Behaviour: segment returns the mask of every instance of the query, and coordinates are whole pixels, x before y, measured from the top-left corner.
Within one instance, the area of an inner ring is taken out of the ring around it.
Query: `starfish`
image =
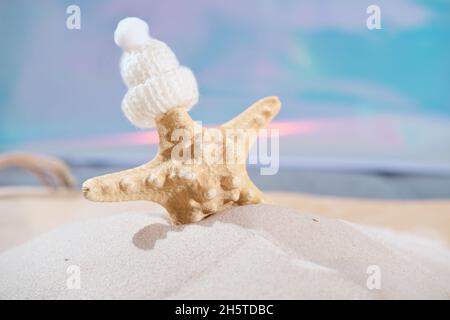
[[[257,131],[266,127],[280,109],[281,103],[277,97],[267,97],[258,101],[232,120],[216,128],[205,128],[192,120],[185,108],[179,107],[157,116],[155,122],[159,137],[159,151],[152,161],[138,167],[89,179],[82,186],[84,196],[89,200],[103,202],[146,200],[158,203],[166,209],[173,224],[185,224],[199,221],[212,214],[234,206],[268,202],[263,194],[253,183],[247,173],[245,163],[252,145],[257,138]]]

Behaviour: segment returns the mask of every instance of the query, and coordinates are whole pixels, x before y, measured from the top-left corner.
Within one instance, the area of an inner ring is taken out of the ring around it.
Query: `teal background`
[[[120,111],[121,100],[126,91],[118,67],[121,51],[113,42],[113,32],[118,21],[127,16],[137,16],[149,22],[151,35],[167,42],[182,62],[193,70],[197,77],[201,94],[200,102],[191,115],[207,124],[221,123],[240,112],[258,98],[268,95],[279,95],[284,105],[277,121],[309,130],[296,130],[285,139],[286,146],[281,156],[304,156],[372,159],[381,157],[388,161],[400,160],[450,164],[450,2],[401,0],[379,1],[236,1],[197,0],[193,1],[28,1],[0,1],[0,151],[27,150],[70,153],[71,145],[79,149],[94,141],[101,147],[122,137],[125,144],[134,145],[138,139],[127,139],[128,135],[139,131],[130,125]],[[381,8],[382,30],[368,30],[366,26],[366,7],[375,3]],[[66,7],[75,3],[81,7],[81,30],[66,29]]]

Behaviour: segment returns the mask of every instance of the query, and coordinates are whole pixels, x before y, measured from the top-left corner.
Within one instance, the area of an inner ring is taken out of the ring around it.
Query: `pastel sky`
[[[309,0],[262,0],[238,1],[201,0],[187,1],[164,0],[32,1],[0,1],[0,38],[2,42],[0,53],[0,150],[10,150],[24,145],[59,139],[83,139],[136,131],[121,113],[120,104],[126,89],[122,82],[118,67],[121,52],[113,42],[113,32],[118,21],[127,16],[137,16],[149,22],[151,35],[170,44],[181,62],[193,70],[197,77],[201,94],[200,102],[192,111],[193,117],[207,123],[222,123],[259,98],[268,95],[279,95],[283,103],[279,121],[290,121],[331,118],[357,120],[381,116],[438,118],[450,121],[450,2],[442,0],[419,1],[407,0]],[[81,7],[82,21],[81,30],[69,30],[65,27],[66,9],[72,3]],[[366,7],[375,3],[381,8],[382,30],[368,30],[366,26]]]

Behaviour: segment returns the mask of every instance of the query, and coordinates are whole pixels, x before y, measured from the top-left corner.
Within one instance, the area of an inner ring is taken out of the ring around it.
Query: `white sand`
[[[140,201],[105,203],[92,202],[85,199],[79,191],[66,191],[62,190],[52,191],[41,188],[19,187],[0,188],[0,253],[24,243],[63,224],[70,223],[82,220],[113,215],[125,212],[155,212],[162,213],[166,210],[158,204],[146,201]],[[358,199],[315,196],[296,193],[286,193],[266,193],[275,203],[291,207],[301,212],[311,212],[325,217],[342,219],[360,224],[381,227],[396,231],[411,233],[423,237],[443,242],[450,248],[450,200],[411,200],[403,201]]]
[[[409,298],[450,298],[450,252],[431,241],[407,236],[399,236],[388,231],[354,225],[343,221],[305,214],[283,207],[263,205],[236,208],[213,216],[200,223],[179,227],[170,226],[163,215],[139,212],[116,215],[78,222],[60,227],[18,247],[0,254],[0,298],[66,299],[71,298],[142,298],[265,299],[342,298],[346,299]],[[381,290],[369,290],[366,286],[367,277],[366,270],[369,265],[379,265],[381,272]],[[69,276],[66,272],[70,265],[80,266],[81,289],[68,289],[66,283]]]

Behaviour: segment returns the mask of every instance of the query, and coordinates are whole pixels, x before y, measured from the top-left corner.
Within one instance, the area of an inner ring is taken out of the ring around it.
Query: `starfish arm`
[[[265,128],[277,114],[281,107],[281,103],[278,97],[270,96],[259,100],[239,115],[230,121],[222,125],[220,128],[231,143],[225,152],[229,153],[233,149],[236,154],[232,157],[237,157],[239,163],[244,163],[252,146],[260,133],[258,130]],[[234,142],[237,138],[238,143],[234,143]]]
[[[226,123],[221,126],[221,128],[226,129],[245,129],[243,130],[251,129],[258,130],[266,127],[279,111],[281,107],[281,103],[277,96],[270,96],[261,99],[256,102],[243,112],[233,119]]]
[[[162,184],[162,178],[157,167],[159,163],[158,159],[144,165],[135,168],[101,176],[90,179],[84,182],[82,189],[84,195],[88,200],[100,202],[109,202],[139,200],[147,200],[156,202],[160,202],[163,195],[161,190]]]

